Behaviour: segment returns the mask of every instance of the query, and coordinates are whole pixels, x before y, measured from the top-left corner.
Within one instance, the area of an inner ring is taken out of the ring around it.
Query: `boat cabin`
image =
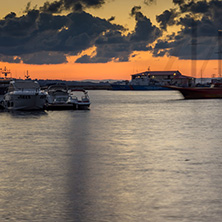
[[[18,80],[14,81],[15,80],[11,81],[9,85],[8,90],[10,92],[17,90],[25,91],[26,90],[34,90],[38,91],[40,88],[40,87],[37,81],[27,80]]]

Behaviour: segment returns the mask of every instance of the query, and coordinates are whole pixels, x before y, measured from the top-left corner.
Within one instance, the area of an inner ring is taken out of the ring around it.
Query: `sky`
[[[172,70],[179,70],[182,74],[195,77],[218,77],[218,52],[222,51],[218,47],[218,30],[222,30],[222,0],[216,0],[87,0],[34,0],[30,1],[24,0],[8,0],[0,3],[1,8],[0,17],[0,68],[8,67],[14,78],[23,78],[28,71],[32,79],[36,79],[90,80],[129,79],[132,74],[149,70],[157,71]]]

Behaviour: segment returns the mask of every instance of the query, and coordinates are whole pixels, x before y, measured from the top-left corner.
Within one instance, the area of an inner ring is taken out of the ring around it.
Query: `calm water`
[[[217,222],[221,221],[222,211],[222,100],[183,100],[177,92],[170,91],[164,92],[126,92],[104,91],[89,91],[92,104],[90,111],[65,111],[0,113],[0,221],[77,222],[171,222]]]

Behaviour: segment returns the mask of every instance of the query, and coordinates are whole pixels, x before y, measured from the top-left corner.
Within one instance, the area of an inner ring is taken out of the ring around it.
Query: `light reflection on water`
[[[104,91],[90,91],[92,106],[90,111],[53,111],[37,113],[0,113],[1,128],[0,143],[0,221],[76,221],[81,222],[96,221],[148,221],[152,222],[205,221],[221,221],[222,211],[222,180],[221,173],[222,165],[221,144],[222,140],[221,117],[222,100],[184,100],[175,92],[126,92]]]

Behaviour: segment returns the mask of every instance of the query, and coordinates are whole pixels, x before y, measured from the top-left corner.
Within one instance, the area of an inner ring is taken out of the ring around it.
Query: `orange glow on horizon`
[[[7,67],[11,72],[13,78],[25,78],[28,69],[29,74],[32,79],[53,79],[81,81],[82,80],[107,80],[111,79],[116,80],[130,80],[132,74],[145,71],[149,68],[152,71],[175,70],[180,71],[183,75],[192,76],[191,65],[191,60],[180,60],[174,57],[170,58],[166,57],[162,57],[154,58],[150,53],[146,52],[139,52],[135,57],[131,58],[129,62],[115,62],[86,64],[82,64],[70,62],[66,64],[48,65],[32,65],[22,64],[6,63],[0,62],[0,68]],[[197,73],[195,77],[200,79],[201,75],[201,68],[202,70],[202,77],[205,78],[218,77],[218,69],[217,71],[218,64],[218,60],[212,60],[206,61],[200,60],[202,61],[196,61]],[[203,70],[204,65],[206,68]]]

